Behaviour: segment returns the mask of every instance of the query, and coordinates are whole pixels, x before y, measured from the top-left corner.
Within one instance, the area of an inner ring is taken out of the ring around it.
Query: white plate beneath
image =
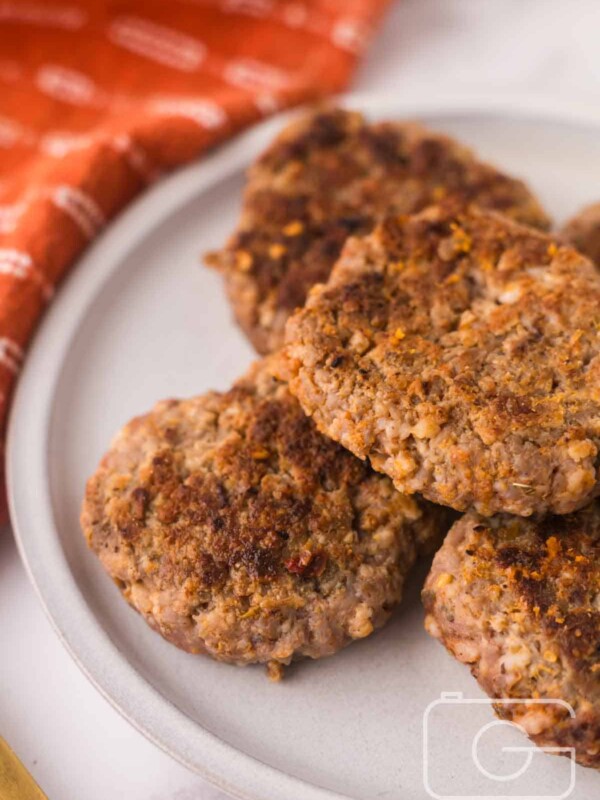
[[[470,675],[423,632],[418,592],[424,575],[415,576],[403,606],[385,630],[328,660],[297,665],[280,685],[268,683],[261,668],[238,669],[179,652],[148,629],[142,619],[128,608],[86,547],[79,529],[78,515],[85,482],[116,430],[130,417],[149,408],[156,399],[228,387],[254,357],[250,348],[232,322],[219,277],[199,264],[199,253],[221,243],[236,221],[244,168],[282,124],[274,119],[153,188],[119,218],[94,245],[59,292],[32,347],[15,399],[9,434],[8,458],[11,511],[21,553],[42,601],[66,647],[99,690],[142,732],[178,759],[237,797],[260,800],[323,800],[337,796],[413,800],[426,797],[422,766],[423,714],[441,692],[458,691],[471,698],[482,697]],[[584,109],[537,102],[448,97],[435,99],[351,98],[346,103],[378,117],[416,117],[477,147],[480,155],[527,179],[558,221],[584,203],[600,198],[600,116]],[[447,703],[432,709],[431,788],[438,794],[485,795],[491,786],[483,775],[468,778],[470,729],[493,718],[488,708]],[[517,791],[512,784],[492,783],[493,792],[540,796],[542,784],[550,779],[551,796],[559,796],[570,780],[568,760],[540,755],[542,767]],[[577,769],[577,798],[590,800],[600,794],[600,775]],[[487,753],[492,768],[507,769],[506,756]],[[508,735],[513,746],[527,744],[520,736]]]

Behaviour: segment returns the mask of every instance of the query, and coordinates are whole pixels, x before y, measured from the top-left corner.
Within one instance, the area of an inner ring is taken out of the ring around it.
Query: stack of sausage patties
[[[439,548],[424,590],[427,629],[470,667],[490,696],[524,701],[501,707],[540,743],[574,747],[581,763],[600,766],[600,508],[593,499],[600,494],[600,277],[593,264],[559,237],[548,236],[549,219],[524,184],[483,163],[457,142],[409,123],[368,123],[359,113],[325,109],[288,127],[250,170],[240,225],[224,248],[206,259],[223,272],[237,319],[264,358],[228,393],[163,403],[122,431],[89,484],[82,520],[88,539],[127,597],[164,636],[182,647],[236,663],[267,662],[274,677],[296,656],[323,657],[380,626],[400,600],[404,579],[419,555]],[[568,701],[576,715],[556,703],[525,703],[530,698]]]

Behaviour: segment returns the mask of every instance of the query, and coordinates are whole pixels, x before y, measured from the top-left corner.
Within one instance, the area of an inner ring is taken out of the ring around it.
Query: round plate
[[[24,563],[56,630],[79,665],[104,695],[142,732],[178,759],[236,797],[269,800],[323,800],[334,797],[418,799],[426,796],[423,772],[423,719],[433,711],[439,752],[428,754],[432,796],[443,796],[445,782],[464,773],[461,760],[468,751],[460,736],[476,718],[474,708],[451,698],[426,711],[442,692],[457,691],[469,698],[483,698],[468,672],[424,633],[418,595],[424,566],[409,585],[405,602],[386,629],[330,659],[296,665],[281,684],[269,683],[262,668],[239,669],[180,652],[161,639],[126,605],[85,544],[77,522],[84,485],[117,428],[164,396],[185,396],[228,387],[254,357],[249,346],[233,324],[219,276],[200,265],[200,253],[221,244],[237,219],[244,169],[283,124],[275,118],[159,184],[135,203],[99,238],[61,288],[33,344],[16,394],[9,431],[8,458],[11,513]],[[526,179],[558,220],[600,195],[600,117],[582,109],[538,102],[446,97],[442,99],[349,98],[345,102],[376,117],[415,117],[476,147],[481,156]],[[568,761],[543,755],[543,774],[562,787],[567,775]],[[578,798],[598,796],[600,776],[578,769]],[[438,718],[442,711],[451,715],[443,724]],[[527,744],[520,736],[512,744]]]

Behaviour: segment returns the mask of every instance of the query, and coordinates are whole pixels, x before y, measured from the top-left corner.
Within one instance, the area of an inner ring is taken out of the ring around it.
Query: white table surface
[[[52,800],[103,800],[126,797],[130,800],[224,800],[224,796],[171,759],[125,722],[88,682],[64,650],[44,614],[20,562],[9,527],[0,531],[0,734],[6,738]],[[600,50],[597,43],[600,26],[600,2],[593,0],[400,0],[389,14],[354,85],[357,90],[394,92],[478,90],[488,93],[509,92],[537,93],[552,97],[600,104]]]

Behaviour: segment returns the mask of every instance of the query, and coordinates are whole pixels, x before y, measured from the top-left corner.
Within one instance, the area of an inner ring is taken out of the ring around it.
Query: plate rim
[[[47,471],[48,449],[54,393],[61,374],[67,348],[99,291],[120,269],[127,254],[137,248],[157,223],[165,221],[198,195],[247,166],[285,121],[302,112],[298,109],[273,116],[190,165],[179,169],[144,193],[116,218],[77,262],[44,317],[31,344],[13,398],[8,424],[6,452],[7,487],[11,522],[19,553],[29,578],[58,637],[82,672],[119,713],[156,745],[210,783],[240,800],[344,800],[345,796],[286,773],[235,748],[194,721],[147,682],[120,652],[89,608],[74,579],[57,536]],[[370,113],[415,117],[439,114],[503,114],[524,119],[545,117],[554,122],[600,127],[600,110],[577,101],[558,101],[547,96],[506,93],[455,92],[429,95],[351,94],[335,98],[335,102]],[[201,755],[197,760],[190,757],[190,742]]]

